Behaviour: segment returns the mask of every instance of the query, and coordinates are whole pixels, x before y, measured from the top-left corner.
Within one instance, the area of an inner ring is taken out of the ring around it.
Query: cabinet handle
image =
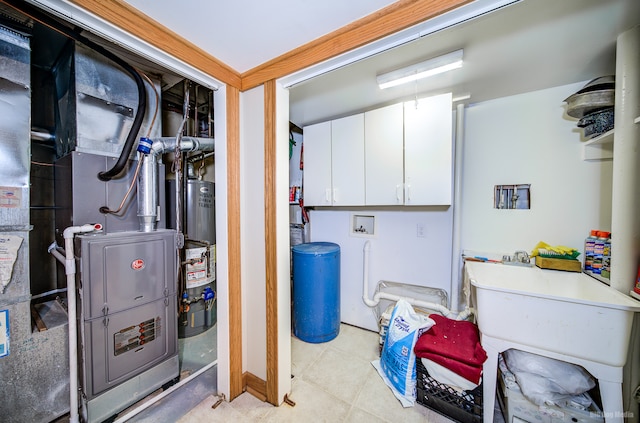
[[[331,191],[328,187],[325,191],[325,201],[327,204],[331,204]]]
[[[333,202],[334,204],[337,203],[338,199],[337,201],[337,190],[335,187],[333,190]]]
[[[397,201],[400,205],[402,203],[402,199],[401,197],[402,191],[401,184],[397,184],[399,185],[396,185],[396,195]]]
[[[410,203],[411,199],[411,185],[409,184],[407,184],[406,193],[406,202],[409,203]]]

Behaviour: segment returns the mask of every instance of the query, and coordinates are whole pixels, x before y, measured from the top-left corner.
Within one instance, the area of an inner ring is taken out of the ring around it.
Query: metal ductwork
[[[158,164],[161,158],[162,154],[175,151],[179,140],[175,137],[161,137],[153,140],[150,150],[148,154],[144,154],[138,181],[138,215],[140,223],[140,231],[145,232],[150,232],[155,230],[159,214],[158,210],[160,206],[159,201]],[[214,138],[182,137],[179,143],[179,149],[181,152],[210,151],[214,150]]]

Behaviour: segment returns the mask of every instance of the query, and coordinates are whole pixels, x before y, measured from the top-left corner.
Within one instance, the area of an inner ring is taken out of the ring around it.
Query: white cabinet
[[[303,164],[304,168],[303,179],[303,198],[305,206],[310,206],[331,205],[331,197],[330,193],[331,185],[331,121],[303,127]]]
[[[339,119],[304,127],[304,174],[303,189],[305,206],[359,206],[364,205],[364,114],[359,114]]]
[[[366,112],[364,116],[365,126],[365,199],[366,205],[402,205],[404,201],[404,167],[403,136],[403,103],[397,104]]]
[[[421,99],[417,101],[404,102],[404,150],[405,205],[450,205],[452,192],[452,96],[450,93]]]
[[[344,118],[304,127],[304,177],[303,186],[305,206],[351,206],[416,205],[451,205],[452,190],[452,94],[445,94],[417,100],[401,103]]]

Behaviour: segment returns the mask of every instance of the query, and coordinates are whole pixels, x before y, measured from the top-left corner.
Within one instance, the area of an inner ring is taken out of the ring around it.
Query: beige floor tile
[[[246,392],[245,392],[230,403],[232,407],[250,421],[259,421],[269,414],[269,412],[275,408],[272,404],[265,402]]]
[[[317,360],[327,347],[327,343],[314,344],[305,342],[293,336],[291,338],[292,369],[291,374],[297,377],[301,376],[304,372],[307,369]]]
[[[365,410],[372,414],[389,422],[401,422],[405,423],[418,422],[424,422],[427,415],[428,410],[424,407],[417,405],[413,407],[404,408],[385,383],[374,368],[370,365],[372,371],[369,372],[363,388],[360,392],[354,404],[358,408]]]
[[[364,410],[360,409],[356,407],[352,407],[350,412],[345,421],[345,423],[386,423],[386,421]]]
[[[366,360],[345,352],[329,347],[322,354],[314,364],[302,374],[302,378],[307,382],[319,387],[338,398],[350,403],[354,401],[357,395],[367,378],[369,371]]]
[[[362,329],[349,325],[341,324],[339,336],[331,343],[331,347],[335,348],[363,359],[369,361],[373,360],[379,357],[379,335],[375,332]]]
[[[233,408],[230,403],[224,402],[215,409],[212,409],[212,405],[219,399],[215,396],[211,396],[206,399],[179,420],[178,423],[199,423],[205,421],[209,423],[214,423],[232,421],[242,421],[244,417],[241,413]]]
[[[289,422],[293,423],[306,422],[325,422],[329,423],[344,422],[348,415],[351,405],[331,395],[320,388],[300,379],[294,379],[292,383],[292,388],[291,399],[297,404],[293,407],[286,405],[275,407],[260,421],[267,422]]]

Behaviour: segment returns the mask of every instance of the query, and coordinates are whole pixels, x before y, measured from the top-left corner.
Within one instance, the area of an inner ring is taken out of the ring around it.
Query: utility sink
[[[484,365],[484,423],[492,422],[495,393],[495,377],[498,353],[513,348],[543,355],[583,366],[599,381],[606,421],[621,422],[623,413],[621,388],[623,367],[626,360],[634,313],[640,311],[640,302],[582,273],[567,272],[529,267],[510,266],[473,262],[465,262],[465,290],[471,293],[471,301],[476,310],[477,321],[483,347],[487,352],[488,358]]]
[[[470,283],[474,288],[474,298],[480,332],[498,339],[505,339],[545,350],[573,356],[614,366],[621,366],[625,364],[634,311],[640,311],[640,302],[582,273],[549,270],[532,267],[506,266],[498,264],[466,263],[466,271]]]

